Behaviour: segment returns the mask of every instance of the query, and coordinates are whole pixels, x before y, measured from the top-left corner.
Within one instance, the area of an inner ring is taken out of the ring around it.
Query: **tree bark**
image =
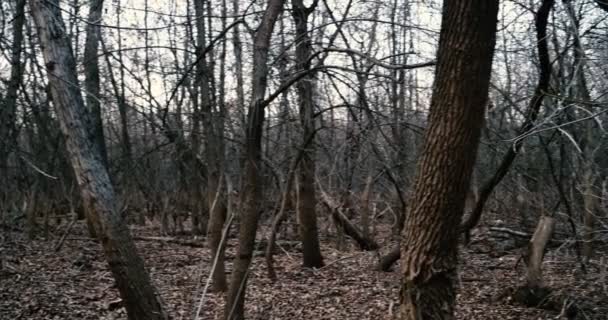
[[[86,128],[86,111],[83,99],[79,90],[76,74],[76,66],[66,29],[62,19],[58,0],[30,0],[29,4],[37,27],[53,100],[61,129],[65,137],[70,160],[78,182],[84,205],[95,226],[111,271],[114,276],[120,295],[124,301],[129,319],[167,319],[168,317],[141,259],[138,254],[128,229],[121,217],[115,202],[115,194],[106,169],[103,165],[98,146],[89,138]]]
[[[86,103],[92,123],[88,127],[92,129],[91,135],[98,146],[101,156],[103,162],[106,167],[108,166],[108,158],[104,135],[103,123],[101,113],[100,92],[100,83],[99,66],[98,51],[100,35],[100,29],[99,25],[102,17],[103,0],[92,0],[90,4],[88,19],[88,23],[86,27],[86,36],[84,54],[85,82],[86,94]]]
[[[402,285],[400,315],[402,320],[427,319],[454,319],[454,309],[456,296],[458,245],[458,227],[463,211],[484,117],[492,65],[498,7],[499,0],[446,0],[444,4],[434,87],[431,103],[428,126],[424,140],[424,145],[418,161],[416,182],[402,236],[401,247]]]
[[[312,74],[308,74],[297,83],[297,89],[300,113],[300,119],[303,131],[302,137],[304,148],[298,172],[298,196],[297,207],[300,237],[302,242],[303,266],[319,268],[324,264],[320,249],[317,224],[316,209],[317,202],[314,185],[315,171],[315,149],[314,136],[315,132],[313,84],[314,78]],[[312,50],[311,41],[308,31],[308,18],[316,6],[316,1],[309,7],[304,6],[303,0],[292,0],[292,15],[295,21],[296,35],[296,67],[299,72],[304,72],[310,70],[310,63],[309,58]],[[313,139],[311,143],[307,143],[308,139]]]
[[[264,125],[264,112],[263,103],[268,80],[268,67],[267,62],[269,51],[270,41],[276,20],[283,8],[284,0],[269,0],[268,4],[254,38],[252,82],[252,97],[249,105],[246,138],[246,154],[244,170],[242,203],[243,207],[239,233],[239,242],[238,246],[225,307],[224,318],[228,320],[239,320],[244,319],[244,300],[248,275],[248,269],[252,259],[261,206],[260,201],[262,194],[262,187],[260,179],[259,169],[262,165],[261,150],[261,144]]]
[[[524,261],[526,265],[525,283],[521,286],[515,289],[512,295],[514,301],[525,305],[529,307],[541,307],[550,308],[553,303],[549,297],[551,291],[544,285],[542,277],[542,265],[545,253],[545,249],[551,238],[555,222],[553,217],[542,215],[539,220],[537,226],[533,235],[529,242],[527,250],[524,256]],[[565,305],[560,303],[558,309]]]
[[[6,94],[3,100],[0,94],[0,176],[5,177],[9,177],[8,162],[9,164],[9,154],[13,151],[10,149],[17,145],[17,129],[15,123],[17,112],[17,105],[18,89],[21,84],[23,75],[23,65],[21,61],[21,57],[23,42],[23,29],[25,18],[24,9],[26,0],[16,0],[15,15],[12,26],[13,28],[12,37],[11,58],[11,72]],[[3,201],[4,193],[9,191],[5,189],[4,184],[0,189],[0,201]],[[5,181],[7,186],[11,184],[9,181]]]
[[[548,49],[548,44],[546,28],[547,28],[548,17],[554,1],[544,1],[542,6],[537,12],[535,21],[537,46],[540,69],[538,83],[535,89],[534,95],[529,103],[524,122],[518,131],[517,136],[523,135],[533,128],[543,102],[545,95],[549,89],[551,73],[551,64]],[[479,223],[485,204],[495,188],[502,180],[509,170],[524,142],[520,140],[508,149],[495,173],[482,186],[480,190],[478,199],[473,210],[461,227],[462,232],[465,233],[466,242],[468,242],[470,231]]]
[[[212,102],[210,82],[212,74],[206,57],[197,57],[197,70],[195,83],[200,89],[201,99],[200,110],[194,111],[201,114],[196,117],[202,116],[205,136],[205,154],[207,162],[207,175],[206,198],[209,211],[208,240],[213,258],[217,253],[221,249],[212,278],[212,290],[224,292],[227,288],[223,250],[220,246],[222,231],[226,215],[226,209],[221,170],[224,149],[222,136],[223,132],[220,132],[222,118],[216,113]],[[203,1],[195,1],[195,6],[198,54],[201,55],[206,46],[206,31]],[[193,135],[201,127],[197,125],[194,129]],[[198,145],[199,141],[193,141],[193,145]],[[196,133],[196,138],[200,140],[200,135]]]
[[[543,286],[542,278],[542,270],[541,268],[546,246],[549,242],[552,234],[555,221],[552,217],[542,215],[539,221],[535,231],[530,241],[527,253],[525,257],[526,269],[526,285],[531,288],[538,288]]]
[[[240,26],[235,24],[233,31],[232,43],[234,54],[235,71],[236,79],[236,96],[237,94],[236,104],[237,110],[244,112],[245,107],[244,80],[243,73],[242,50],[242,44],[240,34]],[[240,0],[233,0],[233,15],[238,15],[240,10],[239,8]],[[245,125],[245,122],[243,118],[242,124]]]

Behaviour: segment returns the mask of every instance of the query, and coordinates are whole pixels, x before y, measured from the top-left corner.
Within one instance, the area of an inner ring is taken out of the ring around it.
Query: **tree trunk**
[[[542,306],[551,308],[552,302],[548,297],[551,291],[544,286],[542,276],[542,265],[545,253],[545,249],[551,238],[555,222],[552,217],[543,215],[539,220],[535,231],[529,242],[527,251],[524,256],[524,260],[526,267],[525,283],[514,291],[513,296],[514,301],[525,305],[529,307],[538,307]],[[560,303],[559,307],[564,305]]]
[[[323,260],[320,249],[317,224],[316,209],[316,200],[314,183],[315,171],[315,142],[307,143],[315,133],[313,85],[314,78],[311,73],[297,83],[297,89],[299,102],[300,116],[303,132],[302,136],[304,148],[298,172],[299,177],[297,209],[299,224],[299,232],[302,243],[303,261],[303,267],[323,267]],[[302,0],[292,0],[292,15],[295,21],[296,35],[296,62],[298,71],[303,72],[310,69],[309,57],[312,50],[310,37],[308,33],[308,18],[316,6],[316,0],[310,7],[306,7]]]
[[[108,164],[108,159],[107,150],[104,137],[103,123],[101,113],[100,92],[100,82],[99,67],[98,50],[100,34],[100,29],[99,25],[102,17],[103,0],[94,0],[89,3],[90,4],[88,19],[89,22],[86,27],[86,37],[84,55],[85,81],[86,95],[86,103],[92,123],[88,126],[92,129],[91,135],[99,149],[103,163],[107,168]]]
[[[21,61],[21,57],[23,42],[23,29],[25,18],[24,9],[26,0],[16,0],[15,14],[12,25],[13,29],[12,35],[11,60],[11,70],[10,79],[8,83],[6,95],[3,100],[0,94],[0,176],[5,177],[3,180],[9,178],[9,156],[12,150],[17,144],[17,129],[15,124],[17,112],[17,104],[18,90],[21,84],[23,75],[23,65]],[[4,193],[9,191],[4,187],[13,184],[6,180],[0,188],[0,201],[3,201]]]
[[[238,111],[244,113],[245,106],[244,81],[243,73],[242,50],[242,44],[240,36],[240,25],[235,25],[233,31],[232,43],[234,54],[235,71],[236,79],[236,106]],[[237,15],[240,14],[239,4],[241,0],[233,0],[233,15]],[[246,119],[242,118],[242,124],[245,125],[245,120]]]
[[[405,224],[401,244],[402,285],[400,314],[402,320],[427,319],[453,319],[456,294],[458,246],[458,228],[462,215],[483,122],[490,79],[498,8],[498,0],[446,0],[444,4],[433,95],[432,95],[428,125],[419,159],[415,186]]]
[[[368,175],[366,181],[365,188],[362,195],[361,204],[362,209],[361,216],[361,226],[362,232],[365,237],[370,237],[370,221],[373,217],[373,214],[370,202],[371,192],[373,181],[371,160],[368,160]]]
[[[123,300],[129,319],[168,319],[159,297],[144,266],[143,260],[139,256],[126,225],[121,218],[115,203],[115,195],[107,171],[103,165],[99,149],[95,143],[89,139],[87,132],[86,112],[83,99],[77,85],[76,66],[70,45],[70,40],[65,31],[65,26],[62,19],[58,0],[30,0],[30,7],[37,27],[52,95],[61,129],[65,137],[70,160],[78,182],[85,208],[92,220],[101,241],[110,269],[114,276],[118,289]]]
[[[583,242],[582,251],[583,261],[586,265],[591,258],[593,253],[594,225],[596,202],[596,197],[593,190],[594,180],[593,174],[591,171],[591,165],[587,165],[583,179],[583,184],[582,188],[584,189],[583,196],[584,211],[583,216]],[[588,132],[592,132],[590,129]],[[587,161],[591,161],[588,158]]]
[[[543,215],[539,220],[535,231],[530,241],[527,253],[525,257],[526,269],[526,285],[531,288],[537,288],[542,287],[542,270],[541,268],[546,246],[550,240],[555,222],[553,218],[548,216]]]
[[[552,69],[548,49],[547,35],[546,31],[549,13],[553,5],[553,1],[545,1],[537,13],[535,21],[538,56],[540,66],[538,83],[535,89],[534,95],[529,102],[524,122],[519,129],[517,136],[520,136],[532,129],[538,117],[545,95],[549,88]],[[502,180],[508,172],[518,153],[523,145],[523,141],[518,140],[508,150],[503,157],[498,168],[495,172],[482,186],[479,191],[479,195],[477,201],[473,210],[465,222],[461,225],[461,230],[465,233],[466,243],[469,239],[470,231],[479,223],[485,204],[495,188]]]
[[[223,142],[221,137],[224,132],[220,132],[222,117],[218,117],[212,102],[210,83],[212,75],[206,56],[199,57],[197,65],[196,84],[200,89],[201,97],[200,111],[203,116],[205,137],[205,154],[207,162],[207,178],[206,197],[209,210],[208,241],[211,249],[212,257],[218,257],[212,278],[213,278],[213,291],[225,291],[227,287],[225,272],[223,249],[219,247],[226,214],[226,209],[221,169],[223,157]],[[198,54],[201,55],[206,46],[205,19],[203,1],[195,1],[195,11],[196,17]],[[193,146],[199,142],[193,141]],[[218,250],[222,251],[217,255]]]
[[[267,62],[271,37],[276,20],[283,7],[284,0],[269,0],[259,27],[256,32],[253,45],[252,99],[249,105],[246,138],[246,153],[244,175],[243,180],[242,211],[239,234],[239,242],[229,287],[225,309],[224,318],[228,320],[237,320],[244,319],[244,300],[248,275],[248,269],[252,259],[261,205],[262,187],[260,179],[259,169],[262,165],[261,150],[262,133],[264,126],[264,112],[263,103],[268,80],[268,67]]]

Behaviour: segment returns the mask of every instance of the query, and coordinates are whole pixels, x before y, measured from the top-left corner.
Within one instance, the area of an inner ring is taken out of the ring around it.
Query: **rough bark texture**
[[[61,129],[65,137],[70,160],[78,182],[85,208],[91,217],[104,250],[105,255],[130,319],[164,319],[168,318],[141,259],[138,255],[127,226],[121,218],[116,205],[114,193],[107,171],[103,164],[97,145],[88,137],[86,127],[86,112],[83,99],[79,90],[75,63],[65,26],[62,20],[58,0],[30,0],[29,4],[36,24],[49,80],[50,89]]]
[[[535,21],[536,31],[537,48],[540,68],[538,81],[534,95],[530,101],[524,122],[518,131],[517,137],[524,134],[533,128],[544,100],[545,95],[549,89],[551,73],[551,65],[548,48],[547,25],[549,13],[553,5],[553,0],[549,1],[544,1],[537,13]],[[480,190],[478,199],[472,212],[463,224],[461,228],[465,235],[467,242],[469,237],[470,231],[479,223],[485,204],[495,188],[502,180],[509,170],[524,142],[520,140],[508,149],[495,173],[482,186]]]
[[[303,131],[302,138],[305,145],[298,172],[298,196],[297,207],[300,238],[302,242],[303,266],[308,267],[323,267],[323,259],[320,249],[317,224],[316,209],[317,202],[314,185],[315,169],[315,143],[305,143],[315,133],[313,85],[313,75],[309,74],[297,83],[297,89],[299,102],[300,119]],[[310,37],[308,33],[308,18],[316,6],[316,2],[309,8],[305,6],[302,0],[292,0],[292,15],[295,21],[296,33],[296,53],[297,69],[302,72],[310,69],[309,57],[312,50]]]
[[[268,80],[268,69],[267,62],[271,37],[276,20],[283,7],[284,0],[269,0],[268,4],[254,38],[252,82],[252,98],[248,112],[246,139],[246,152],[243,187],[242,209],[239,234],[239,242],[227,296],[224,319],[244,319],[244,300],[248,275],[248,269],[251,262],[261,207],[260,202],[262,194],[262,187],[260,179],[259,169],[262,165],[261,150],[261,144],[264,125],[264,113],[263,102]]]
[[[401,241],[401,260],[403,280],[401,294],[400,316],[403,320],[418,319],[454,319],[454,308],[456,295],[458,243],[458,227],[462,215],[483,122],[490,78],[498,8],[498,0],[445,0],[444,6],[433,95],[431,101],[429,120],[422,151],[418,163],[416,181]]]
[[[99,99],[100,89],[100,82],[99,67],[98,52],[100,33],[100,29],[99,25],[102,17],[103,0],[92,0],[90,4],[88,19],[89,22],[86,27],[86,37],[84,53],[85,82],[86,94],[86,104],[90,114],[90,118],[92,122],[88,127],[92,129],[90,133],[94,140],[100,152],[103,163],[107,168],[108,162],[108,158],[104,135],[103,125],[101,113],[101,104]]]

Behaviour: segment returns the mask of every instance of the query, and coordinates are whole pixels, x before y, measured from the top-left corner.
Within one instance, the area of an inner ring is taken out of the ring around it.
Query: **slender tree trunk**
[[[129,122],[128,106],[125,94],[125,67],[123,57],[123,46],[122,41],[123,41],[121,24],[122,12],[122,5],[121,0],[117,0],[116,12],[117,16],[117,39],[118,49],[117,54],[119,65],[120,85],[117,96],[121,127],[122,153],[124,168],[123,183],[130,184],[130,178],[132,162],[132,150],[129,131]]]
[[[536,31],[536,40],[540,67],[538,83],[535,89],[534,95],[529,103],[524,122],[518,131],[518,136],[526,133],[533,128],[543,102],[545,95],[549,88],[551,75],[551,64],[548,50],[547,27],[548,17],[554,1],[545,1],[537,13],[535,21]],[[502,159],[499,166],[494,174],[484,183],[480,189],[477,201],[473,210],[465,222],[461,225],[461,230],[465,233],[465,237],[468,243],[470,231],[479,223],[485,204],[495,188],[502,180],[509,170],[518,153],[523,145],[523,141],[517,141],[514,145],[510,147]]]
[[[529,243],[528,249],[525,257],[526,269],[526,286],[529,288],[539,288],[543,286],[542,275],[542,264],[545,252],[545,249],[552,235],[553,229],[555,222],[553,217],[543,215],[539,220],[534,234]]]
[[[581,190],[583,202],[583,228],[582,263],[587,264],[593,253],[594,223],[598,197],[594,196],[595,175],[594,177],[595,159],[594,155],[595,151],[593,147],[596,143],[595,133],[593,130],[594,121],[586,121],[584,125],[584,131],[581,135],[579,145],[583,145],[583,151],[579,162],[583,171]],[[572,32],[574,43],[573,54],[575,62],[572,66],[573,80],[574,84],[570,89],[574,99],[579,99],[583,101],[592,101],[587,83],[586,72],[586,66],[588,59],[579,35],[580,22],[576,15],[576,11],[570,1],[565,1],[566,10],[572,23]],[[587,107],[595,112],[593,104]]]
[[[108,158],[104,135],[103,123],[101,113],[100,92],[100,82],[99,67],[98,50],[100,35],[100,29],[99,24],[101,23],[103,4],[103,0],[94,0],[89,3],[90,4],[88,19],[88,23],[86,27],[86,37],[84,53],[85,80],[86,96],[86,103],[92,123],[89,127],[93,129],[91,135],[96,144],[98,145],[104,165],[108,167]]]
[[[268,80],[268,67],[267,62],[269,51],[270,41],[276,20],[283,8],[284,0],[269,0],[259,27],[256,32],[253,45],[252,97],[248,112],[245,168],[242,191],[242,213],[239,234],[239,241],[228,293],[224,317],[228,320],[237,320],[244,319],[244,300],[249,268],[253,253],[261,205],[259,200],[263,194],[259,170],[262,165],[261,156],[261,145],[264,121],[264,113],[263,102]]]
[[[315,171],[315,142],[306,143],[315,133],[313,84],[314,78],[311,73],[297,83],[297,89],[299,102],[300,116],[303,132],[303,145],[305,145],[299,167],[298,196],[297,207],[300,237],[302,242],[303,266],[317,268],[323,266],[323,260],[320,249],[317,224],[316,207],[317,202],[314,185]],[[316,6],[316,0],[311,7],[306,7],[302,0],[292,0],[292,15],[295,21],[296,33],[296,61],[298,71],[302,72],[310,69],[309,57],[312,50],[311,41],[308,31],[308,18]]]
[[[236,105],[238,112],[244,112],[245,107],[244,90],[243,64],[242,59],[242,45],[240,33],[240,26],[236,25],[233,30],[232,45],[233,45],[234,57],[236,80],[236,92],[237,96]],[[239,4],[241,0],[233,0],[233,14],[236,15],[240,14]],[[241,124],[246,125],[244,118]]]
[[[226,196],[226,188],[224,185],[224,163],[225,159],[224,155],[225,149],[224,138],[225,98],[224,88],[225,84],[225,58],[226,46],[224,41],[223,43],[220,55],[220,77],[219,112],[215,112],[210,109],[206,117],[210,122],[206,123],[207,141],[207,160],[209,173],[207,187],[207,196],[209,211],[209,222],[207,234],[212,257],[217,257],[216,266],[213,273],[213,290],[222,292],[227,290],[227,282],[225,273],[224,252],[224,247],[221,242],[223,228],[226,218],[227,213]],[[225,18],[227,12],[226,7],[226,0],[222,0],[222,14]],[[226,18],[222,19],[222,29],[226,29]]]
[[[0,175],[6,179],[10,176],[8,168],[9,160],[9,156],[12,151],[11,149],[17,144],[17,129],[15,123],[17,112],[17,105],[18,89],[21,84],[23,75],[23,65],[21,61],[21,57],[23,42],[23,29],[25,18],[24,9],[26,0],[16,0],[15,15],[13,19],[13,24],[11,56],[11,73],[7,88],[6,95],[3,100],[0,94]],[[4,201],[3,197],[5,192],[9,192],[3,187],[13,184],[8,181],[0,187],[0,202]]]
[[[401,247],[402,282],[400,315],[402,320],[441,319],[453,319],[456,293],[458,254],[458,228],[454,228],[461,220],[484,117],[493,57],[498,6],[498,0],[446,0],[444,4],[434,87],[430,108],[429,121],[418,163],[416,182],[402,236]]]
[[[225,271],[223,250],[220,246],[222,231],[226,215],[226,209],[223,184],[221,180],[223,176],[221,168],[223,157],[223,143],[220,132],[222,118],[214,110],[210,87],[212,75],[212,71],[206,57],[198,58],[196,85],[200,86],[201,98],[201,109],[203,117],[205,136],[205,151],[208,172],[207,179],[206,198],[209,211],[208,240],[213,258],[221,250],[212,276],[213,282],[213,290],[218,291],[225,291],[227,287]],[[195,10],[197,18],[197,36],[199,53],[200,55],[206,46],[206,39],[203,1],[195,1]]]
[[[98,146],[89,139],[87,132],[87,116],[83,99],[77,85],[76,66],[66,29],[61,17],[59,0],[30,0],[29,4],[37,27],[49,80],[53,100],[61,129],[66,139],[67,150],[78,182],[85,208],[93,221],[103,247],[110,269],[113,274],[119,291],[124,303],[129,319],[167,319],[168,317],[134,244],[126,225],[121,218],[115,203],[115,194],[106,169],[103,165]]]

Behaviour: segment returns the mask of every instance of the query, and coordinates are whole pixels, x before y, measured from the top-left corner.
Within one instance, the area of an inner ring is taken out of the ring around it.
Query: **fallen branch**
[[[491,232],[508,234],[508,235],[529,239],[532,235],[532,234],[525,232],[511,229],[503,227],[490,227],[489,231]]]
[[[337,204],[334,200],[330,198],[328,194],[321,190],[321,198],[322,202],[328,209],[331,213],[332,217],[336,223],[345,234],[353,239],[358,245],[362,250],[369,251],[375,250],[379,248],[379,246],[371,237],[365,236],[361,230],[349,220],[347,216],[341,211],[342,205]]]
[[[168,237],[152,237],[136,236],[132,239],[139,241],[159,242],[176,244],[178,245],[199,248],[204,248],[205,246],[203,242],[196,240],[185,240],[176,238]]]

